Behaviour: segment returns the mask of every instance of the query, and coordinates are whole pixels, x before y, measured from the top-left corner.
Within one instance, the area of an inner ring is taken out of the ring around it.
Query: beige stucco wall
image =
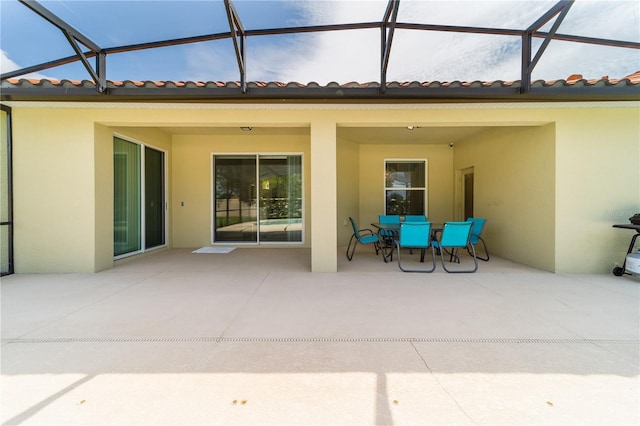
[[[359,204],[360,178],[359,145],[348,140],[339,138],[337,148],[337,233],[338,231],[337,240],[338,246],[346,246],[353,232],[350,224],[348,218],[352,217],[358,222],[360,209]]]
[[[579,110],[568,110],[563,112],[556,126],[556,271],[561,272],[610,272],[615,264],[622,264],[632,233],[628,230],[611,229],[611,225],[617,223],[629,223],[628,218],[640,210],[640,114],[638,109],[620,108],[615,109],[587,108]]]
[[[549,271],[555,271],[555,247],[552,237],[555,233],[555,130],[553,124],[536,127],[503,127],[490,129],[454,145],[454,171],[474,167],[474,216],[486,218],[487,222],[482,235],[489,247],[490,252],[494,255]]]
[[[88,114],[81,111],[71,115],[67,110],[55,109],[28,109],[16,108],[12,110],[13,119],[14,185],[14,228],[15,272],[93,272],[95,268],[95,201],[94,123]]]
[[[171,243],[177,247],[210,244],[210,154],[215,151],[226,152],[301,151],[305,153],[306,245],[312,244],[312,216],[327,214],[324,203],[331,191],[335,191],[335,213],[324,217],[335,231],[334,245],[346,244],[350,232],[342,225],[348,215],[356,214],[361,224],[372,222],[383,207],[382,172],[384,158],[422,157],[429,159],[429,195],[428,214],[433,221],[447,220],[454,214],[455,169],[474,161],[477,183],[481,185],[476,200],[484,200],[487,216],[494,217],[488,225],[489,244],[506,255],[520,256],[517,245],[522,243],[520,214],[534,214],[549,235],[544,235],[552,249],[542,256],[529,248],[522,262],[561,272],[609,272],[616,262],[620,263],[631,235],[627,231],[611,229],[611,224],[627,222],[630,215],[640,210],[640,148],[639,103],[444,105],[254,105],[238,106],[72,105],[48,106],[12,103],[14,135],[15,253],[16,272],[80,272],[100,270],[111,265],[112,211],[111,138],[114,131],[169,150]],[[330,128],[350,127],[408,126],[487,126],[487,132],[464,141],[457,141],[453,151],[446,145],[357,144],[341,140],[330,140],[337,134]],[[243,125],[248,123],[256,127],[305,127],[309,136],[275,137],[260,142],[248,136],[237,139],[213,140],[206,135],[172,135],[158,129],[166,126],[199,127]],[[506,205],[516,202],[531,203],[531,193],[537,206],[545,206],[542,213],[487,205],[501,197]],[[336,167],[329,167],[331,184],[327,186],[320,177],[311,179],[314,166],[321,173],[325,159],[338,158]],[[316,164],[311,154],[311,129],[317,124]],[[529,197],[519,191],[520,183],[532,177],[541,185],[529,184]],[[322,257],[331,256],[331,249],[323,239],[320,252]],[[368,172],[379,167],[380,182]],[[349,161],[359,162],[357,173]],[[343,179],[357,181],[344,187]],[[482,193],[490,184],[501,185]],[[328,259],[323,265],[335,264],[335,259]],[[554,262],[545,256],[553,252]],[[482,166],[492,172],[484,175]],[[322,141],[329,143],[326,153]],[[483,146],[482,153],[472,151]],[[314,201],[314,192],[322,196]]]

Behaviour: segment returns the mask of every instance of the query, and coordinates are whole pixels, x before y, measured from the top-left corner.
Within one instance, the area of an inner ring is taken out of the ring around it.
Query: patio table
[[[382,241],[381,248],[384,262],[386,263],[390,260],[392,260],[393,251],[395,247],[395,241],[398,237],[400,228],[400,223],[380,223],[376,222],[370,224],[377,229],[379,235],[383,234],[387,234],[387,232],[381,232],[386,231],[392,235],[390,236],[386,235],[382,237]]]

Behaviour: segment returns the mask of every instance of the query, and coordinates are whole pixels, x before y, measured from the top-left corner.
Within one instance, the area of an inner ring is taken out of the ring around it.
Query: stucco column
[[[336,123],[332,121],[313,121],[311,125],[311,156],[310,160],[311,166],[311,192],[310,196],[311,206],[311,242],[312,272],[337,272],[337,181],[336,148]]]

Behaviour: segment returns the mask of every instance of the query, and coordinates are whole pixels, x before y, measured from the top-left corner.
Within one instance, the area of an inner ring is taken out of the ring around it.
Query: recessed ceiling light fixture
[[[243,131],[252,131],[252,127],[248,126],[242,126],[239,128]]]

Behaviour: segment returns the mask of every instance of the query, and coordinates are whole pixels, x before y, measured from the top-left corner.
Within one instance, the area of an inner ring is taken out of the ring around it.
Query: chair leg
[[[483,246],[483,250],[485,254],[486,257],[482,257],[477,254],[477,251],[476,254],[477,259],[485,261],[489,261],[490,260],[490,256],[485,242],[482,238],[479,238],[479,241],[481,241]],[[471,254],[471,252],[468,247],[467,250],[470,256]]]
[[[458,248],[454,248],[449,251],[445,249],[443,249],[446,254],[449,255],[449,261],[450,263],[454,262],[456,263],[460,263],[460,261],[459,257],[457,253],[458,252]]]
[[[490,258],[489,252],[486,245],[485,241],[480,237],[479,239],[482,243],[484,251],[486,255],[486,257],[479,257],[477,258],[484,261],[488,261]]]
[[[440,250],[441,261],[444,270],[449,273],[472,273],[477,271],[478,267],[477,259],[474,246],[470,243],[467,247],[467,251],[468,249],[474,261],[474,268],[467,270],[460,270],[448,269],[446,266],[443,253],[445,251],[444,249]]]
[[[355,235],[352,235],[349,241],[346,252],[346,256],[349,261],[351,261],[355,252],[356,246],[358,241],[355,239]],[[353,242],[353,247],[352,245]]]
[[[474,261],[474,265],[475,265],[473,270],[468,272],[476,272],[478,268],[477,257],[476,253],[475,248],[473,245],[469,244],[468,243],[467,249],[469,249],[469,245],[471,246],[472,253],[472,257]]]
[[[432,257],[432,265],[431,269],[407,269],[402,266],[401,257],[401,250],[399,244],[396,244],[397,254],[397,260],[399,269],[404,272],[430,273],[434,271],[436,266],[435,251],[433,248],[431,249]],[[424,259],[424,250],[426,249],[421,249],[421,263]]]

